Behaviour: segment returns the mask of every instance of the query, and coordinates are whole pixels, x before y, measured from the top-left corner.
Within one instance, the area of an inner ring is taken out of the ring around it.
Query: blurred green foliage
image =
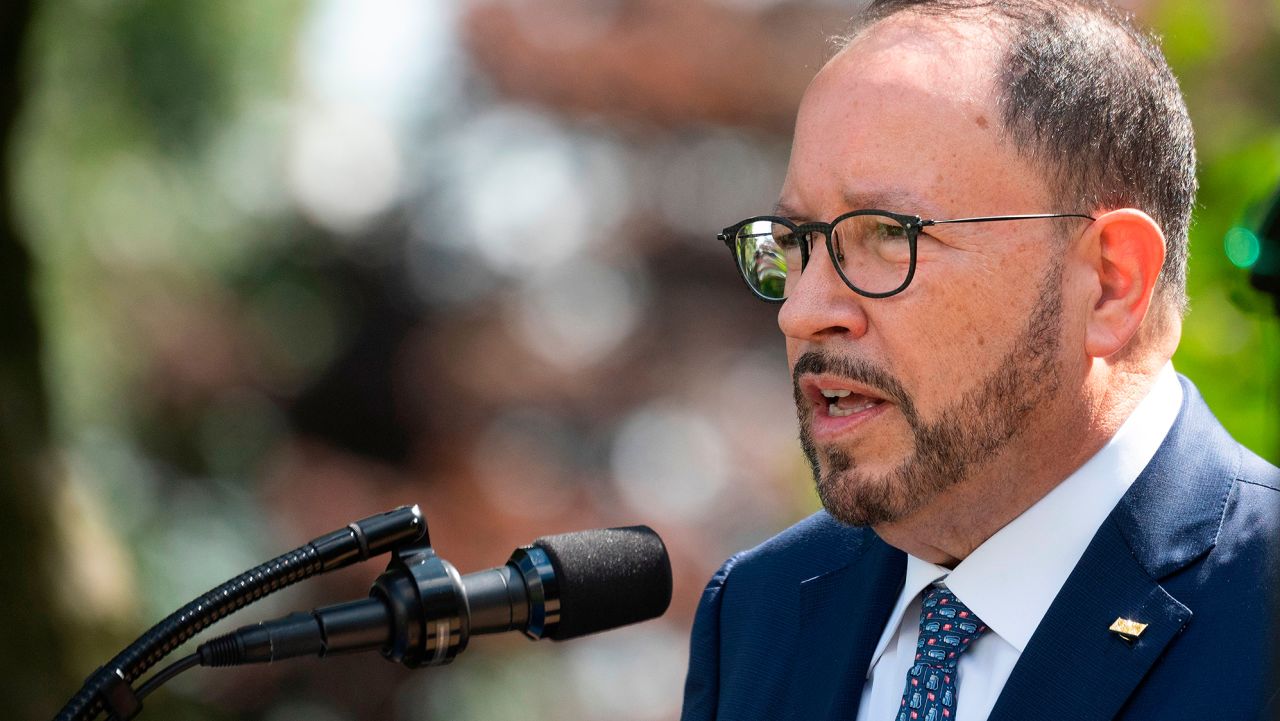
[[[1192,309],[1184,324],[1182,342],[1174,359],[1175,367],[1195,382],[1218,417],[1238,440],[1273,462],[1280,462],[1280,324],[1272,300],[1249,287],[1248,270],[1237,267],[1228,256],[1227,242],[1234,226],[1257,228],[1260,206],[1273,196],[1280,181],[1280,85],[1274,81],[1280,71],[1280,2],[1205,3],[1194,0],[1168,0],[1154,4],[1150,19],[1162,37],[1166,54],[1182,83],[1196,131],[1200,165],[1201,187],[1191,235],[1191,263],[1188,283]]]
[[[53,451],[41,459],[50,477],[39,494],[56,542],[39,542],[45,566],[44,595],[26,594],[26,603],[40,603],[47,618],[57,619],[65,649],[45,648],[46,658],[59,660],[63,676],[8,691],[5,696],[23,709],[30,698],[45,706],[65,699],[91,669],[84,659],[105,660],[163,613],[267,555],[252,534],[225,521],[239,516],[249,501],[228,490],[203,503],[175,498],[159,481],[175,473],[156,464],[183,451],[172,442],[181,416],[158,406],[144,389],[153,379],[139,312],[161,296],[204,305],[224,280],[253,263],[261,233],[279,232],[279,221],[236,210],[221,186],[228,130],[290,90],[292,38],[305,5],[301,2],[89,2],[54,0],[35,3],[35,17],[26,30],[20,119],[9,141],[16,224],[35,262],[31,283],[42,328],[42,357],[52,423]],[[174,559],[169,538],[202,530],[173,526],[201,516],[238,543],[210,544],[203,559]],[[162,718],[221,718],[179,697],[164,695],[148,702],[149,714]],[[185,517],[159,512],[164,505],[197,507]],[[124,588],[140,580],[149,593]],[[261,444],[265,433],[246,441]]]

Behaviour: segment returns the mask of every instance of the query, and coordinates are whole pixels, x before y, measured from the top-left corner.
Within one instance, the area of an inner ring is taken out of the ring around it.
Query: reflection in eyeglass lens
[[[789,264],[785,247],[794,243],[790,229],[767,221],[756,221],[745,226],[738,232],[736,245],[739,266],[751,287],[764,297],[772,299],[784,298]]]
[[[911,254],[907,229],[892,217],[873,215],[855,215],[841,221],[833,230],[831,248],[841,271],[851,284],[866,292],[881,293],[896,290],[905,280],[910,270]],[[794,284],[803,266],[800,245],[808,243],[811,248],[824,244],[825,239],[820,231],[796,232],[787,225],[766,220],[745,224],[736,235],[737,261],[744,278],[757,293],[768,299],[781,300],[787,296],[789,283]]]

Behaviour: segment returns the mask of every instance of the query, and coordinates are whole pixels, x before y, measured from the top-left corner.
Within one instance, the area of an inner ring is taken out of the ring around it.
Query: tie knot
[[[980,636],[987,631],[986,625],[946,587],[932,586],[924,595],[921,613],[920,628],[916,659],[916,663],[943,669],[955,669],[959,656]]]

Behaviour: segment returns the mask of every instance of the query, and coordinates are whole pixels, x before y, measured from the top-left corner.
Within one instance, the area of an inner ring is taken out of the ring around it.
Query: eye
[[[900,239],[904,240],[908,238],[906,228],[897,222],[877,222],[875,231],[880,238],[885,240],[894,239]]]

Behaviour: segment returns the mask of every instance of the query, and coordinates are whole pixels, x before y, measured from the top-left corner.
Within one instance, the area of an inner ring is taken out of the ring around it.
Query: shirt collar
[[[905,612],[927,586],[945,578],[947,587],[992,630],[1021,653],[1100,526],[1155,454],[1176,419],[1184,394],[1171,365],[1167,363],[1157,376],[1152,388],[1105,446],[1054,489],[978,547],[952,571],[908,554],[904,586],[871,660],[872,668],[896,633]]]

